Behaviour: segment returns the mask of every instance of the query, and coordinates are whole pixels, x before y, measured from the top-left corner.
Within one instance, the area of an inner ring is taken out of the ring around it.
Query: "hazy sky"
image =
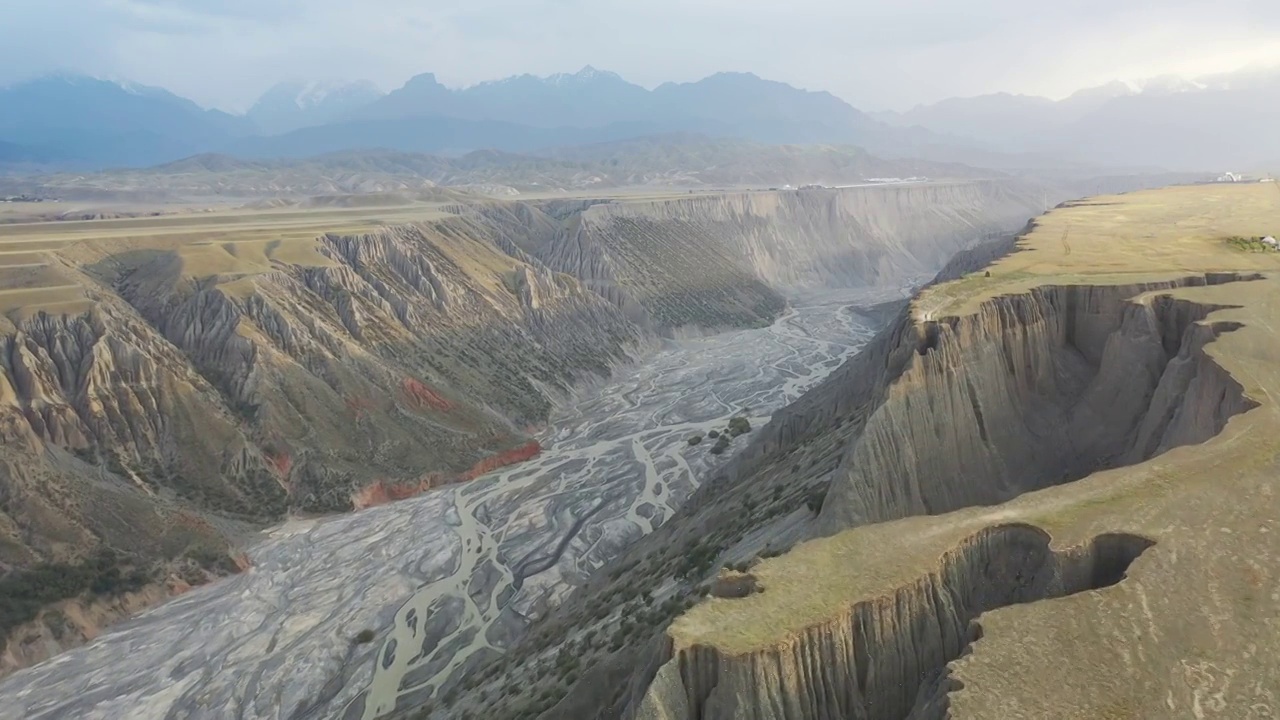
[[[390,90],[414,74],[431,71],[445,84],[458,86],[523,72],[543,75],[593,65],[649,87],[667,80],[690,81],[721,70],[748,71],[810,89],[827,89],[863,109],[902,108],[947,97],[1004,90],[1057,96],[1110,79],[1223,71],[1251,63],[1280,64],[1280,1],[1274,0],[970,0],[966,3],[919,0],[0,0],[0,85],[56,70],[126,78],[167,88],[209,106],[242,111],[268,86],[282,79],[369,79]]]

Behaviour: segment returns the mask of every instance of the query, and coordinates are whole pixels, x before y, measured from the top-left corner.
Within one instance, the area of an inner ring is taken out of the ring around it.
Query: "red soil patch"
[[[428,473],[417,480],[406,483],[394,483],[383,480],[378,480],[358,490],[351,498],[354,508],[358,510],[412,497],[433,488],[445,485],[471,481],[492,471],[532,459],[541,453],[542,448],[535,439],[524,444],[495,454],[482,459],[467,470],[451,478],[440,473]]]
[[[482,475],[504,467],[526,461],[535,457],[541,453],[542,449],[539,442],[534,439],[522,445],[482,459],[461,475],[458,481],[471,481]]]
[[[345,403],[347,408],[355,417],[357,421],[365,418],[375,407],[373,402],[370,398],[361,396],[353,396],[345,399]]]
[[[265,452],[264,457],[269,466],[281,477],[288,477],[293,462],[291,456],[286,452]]]
[[[406,378],[402,383],[402,388],[411,404],[420,409],[429,408],[444,412],[452,411],[456,408],[456,404],[446,398],[437,391],[426,384],[414,378]]]

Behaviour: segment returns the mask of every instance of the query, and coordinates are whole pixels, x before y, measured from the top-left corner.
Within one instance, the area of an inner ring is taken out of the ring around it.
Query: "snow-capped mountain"
[[[598,70],[592,66],[588,65],[576,73],[559,73],[553,74],[543,79],[544,82],[551,85],[562,86],[588,83],[601,80],[611,82],[626,82],[617,74],[612,72]]]
[[[279,134],[305,127],[321,125],[338,120],[378,100],[385,94],[374,84],[368,81],[348,82],[312,82],[296,80],[280,83],[268,90],[250,109],[247,114],[263,133]]]

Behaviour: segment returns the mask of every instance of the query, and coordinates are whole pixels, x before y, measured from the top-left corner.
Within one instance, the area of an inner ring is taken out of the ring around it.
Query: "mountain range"
[[[1280,69],[1250,69],[1190,79],[1164,75],[1139,82],[1117,81],[1081,90],[1058,101],[1042,97],[1001,93],[965,98],[953,98],[900,113],[874,113],[875,119],[899,127],[912,127],[974,139],[984,146],[1008,153],[1038,153],[1090,163],[1120,162],[1136,166],[1161,166],[1182,169],[1277,169],[1259,161],[1280,155]]]
[[[855,145],[886,158],[909,157],[1003,169],[1083,165],[1116,169],[1252,169],[1262,159],[1280,155],[1280,71],[1251,70],[1189,80],[1168,76],[1139,83],[1115,82],[1081,91],[1061,100],[1005,93],[949,100],[899,113],[865,113],[829,93],[803,90],[748,73],[719,73],[695,82],[663,84],[651,90],[590,66],[576,73],[537,77],[527,74],[459,89],[448,88],[427,72],[386,94],[370,83],[318,83],[291,81],[272,88],[243,116],[208,110],[163,89],[77,76],[49,76],[0,90],[0,165],[43,165],[75,170],[109,167],[145,167],[209,152],[246,159],[293,158],[372,148],[455,156],[482,149],[527,153],[670,134],[693,134],[771,144]]]

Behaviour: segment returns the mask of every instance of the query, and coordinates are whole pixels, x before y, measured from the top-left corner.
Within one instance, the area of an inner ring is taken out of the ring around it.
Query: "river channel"
[[[184,595],[110,629],[93,642],[0,681],[0,719],[268,719],[334,718],[370,720],[428,695],[479,653],[501,653],[535,619],[620,551],[671,516],[709,471],[750,440],[741,436],[724,455],[712,455],[710,441],[691,447],[688,436],[724,428],[731,417],[742,414],[758,429],[776,411],[819,382],[870,339],[876,329],[856,309],[907,295],[910,286],[799,297],[772,327],[670,342],[613,378],[562,402],[540,439],[545,451],[535,459],[462,485],[442,488],[418,497],[344,516],[284,523],[249,550],[251,570]],[[373,630],[373,642],[354,642],[361,630]]]

